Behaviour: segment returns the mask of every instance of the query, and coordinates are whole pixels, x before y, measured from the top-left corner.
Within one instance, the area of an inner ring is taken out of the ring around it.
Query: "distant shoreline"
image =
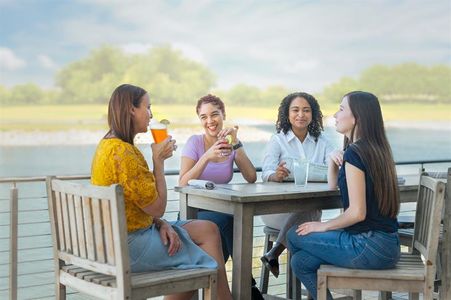
[[[422,129],[451,131],[451,120],[443,121],[445,120],[437,121],[416,121],[394,120],[384,121],[385,128],[403,128]],[[330,127],[335,126],[335,121],[333,117],[327,117],[324,122],[325,126]]]
[[[441,130],[447,131],[450,130],[451,132],[451,121],[418,121],[414,123],[410,121],[398,121],[392,120],[394,121],[389,121],[385,122],[385,127],[388,128],[405,128],[420,129]]]
[[[66,131],[6,131],[0,132],[0,146],[17,146],[62,145],[87,145],[91,144],[96,145],[103,137],[107,132],[103,130],[96,130],[92,131],[86,130],[68,130]],[[242,140],[251,142],[258,141],[269,140],[271,133],[254,127],[246,126],[240,126],[240,131],[239,136]],[[179,128],[173,130],[169,129],[169,134],[176,140],[178,144],[184,144],[189,137],[194,134],[201,134],[202,130],[199,126],[198,130]],[[144,133],[138,135],[135,139],[135,144],[152,144],[153,140],[150,133]]]
[[[51,131],[23,131],[16,130],[12,131],[0,131],[0,146],[17,146],[62,145],[87,145],[91,144],[96,145],[102,139],[106,132],[103,130],[73,130]],[[419,122],[395,121],[389,121],[385,123],[387,128],[404,128],[438,130],[451,131],[451,121],[423,121]],[[239,137],[244,141],[252,142],[267,141],[271,137],[272,133],[255,127],[250,124],[240,126]],[[197,129],[181,128],[170,129],[170,134],[176,139],[179,144],[184,144],[189,137],[194,134],[201,134],[202,130],[200,126]],[[135,142],[138,144],[149,144],[153,142],[150,133],[139,135]],[[333,118],[327,118],[324,123],[328,127],[334,126],[334,122]]]

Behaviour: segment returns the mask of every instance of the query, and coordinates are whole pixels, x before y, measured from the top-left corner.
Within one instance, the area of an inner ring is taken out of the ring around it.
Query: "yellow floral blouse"
[[[124,188],[125,209],[128,232],[130,232],[150,226],[153,222],[152,217],[145,213],[142,209],[155,201],[158,196],[156,188],[154,175],[149,169],[146,161],[138,148],[117,138],[102,139],[98,146],[92,163],[91,176],[91,181],[93,185],[106,186],[113,184],[119,184]]]

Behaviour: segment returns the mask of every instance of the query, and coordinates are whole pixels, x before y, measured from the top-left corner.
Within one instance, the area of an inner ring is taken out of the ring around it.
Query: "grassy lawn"
[[[107,128],[107,105],[51,105],[47,106],[22,106],[0,107],[0,130],[41,130],[50,131],[54,130],[85,129],[90,130],[103,129]],[[385,121],[397,120],[402,121],[451,121],[451,104],[394,104],[382,106]],[[185,106],[181,105],[169,106],[152,105],[152,109],[155,119],[166,118],[172,122],[171,127],[181,127],[194,126],[198,124],[194,106]],[[274,122],[277,116],[277,107],[272,108],[266,107],[235,107],[227,106],[227,117],[228,121],[239,123],[243,120]],[[324,104],[322,108],[324,116],[332,116],[339,104]]]

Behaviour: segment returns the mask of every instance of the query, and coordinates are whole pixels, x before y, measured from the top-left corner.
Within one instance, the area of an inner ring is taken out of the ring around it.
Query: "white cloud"
[[[294,61],[291,65],[285,66],[281,69],[287,73],[291,73],[294,74],[305,71],[312,71],[318,68],[320,64],[321,63],[317,60],[313,59],[307,59],[303,60],[300,60]]]
[[[0,47],[0,69],[5,69],[11,71],[17,70],[22,68],[26,66],[26,61],[18,57],[11,49],[4,47]]]
[[[42,54],[41,54],[37,56],[37,59],[40,65],[45,68],[51,70],[56,70],[58,67],[57,63],[52,60],[49,56]]]
[[[193,45],[175,42],[170,44],[172,48],[181,51],[184,57],[188,58],[195,61],[205,64],[207,63],[206,59],[202,51]],[[119,46],[125,53],[130,54],[142,54],[147,52],[155,46],[150,43],[129,43]]]
[[[121,47],[124,52],[130,54],[140,54],[145,53],[150,49],[152,48],[152,45],[149,43],[128,43],[121,46]]]
[[[207,60],[204,55],[203,51],[195,46],[187,43],[174,42],[176,43],[172,43],[172,46],[176,49],[180,50],[183,54],[186,57],[192,60],[205,64],[207,64]]]

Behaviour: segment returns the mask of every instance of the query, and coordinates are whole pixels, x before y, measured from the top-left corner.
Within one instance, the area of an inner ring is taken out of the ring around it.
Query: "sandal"
[[[279,265],[278,260],[273,258],[274,259],[267,260],[269,259],[265,256],[263,256],[260,258],[265,267],[277,278],[278,278],[279,274]]]

